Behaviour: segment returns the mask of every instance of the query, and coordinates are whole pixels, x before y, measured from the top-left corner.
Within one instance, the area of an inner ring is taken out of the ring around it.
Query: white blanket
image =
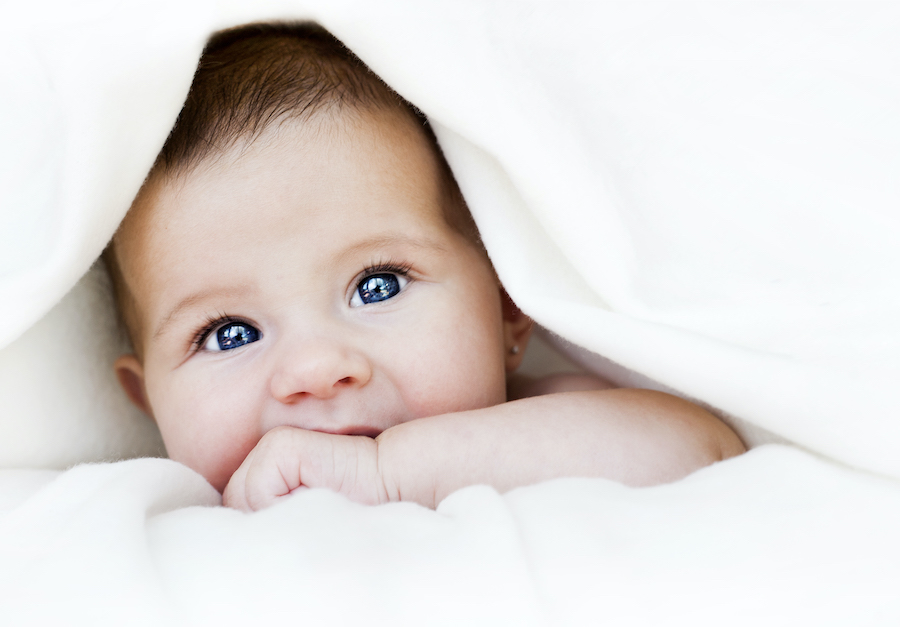
[[[900,458],[899,381],[900,259],[900,4],[807,3],[369,2],[354,0],[79,2],[8,2],[0,28],[0,432],[0,570],[0,622],[14,624],[363,624],[897,624],[900,620]],[[120,221],[175,120],[205,38],[217,28],[268,19],[317,19],[431,118],[504,284],[521,308],[552,332],[549,338],[584,364],[622,382],[658,386],[704,403],[729,420],[750,444],[781,440],[667,486],[633,490],[602,480],[559,480],[499,495],[483,486],[460,490],[433,512],[408,503],[367,509],[315,490],[251,516],[218,507],[218,495],[202,478],[172,461],[157,459],[71,466],[160,453],[158,433],[126,404],[109,370],[120,345],[102,273],[88,271]]]

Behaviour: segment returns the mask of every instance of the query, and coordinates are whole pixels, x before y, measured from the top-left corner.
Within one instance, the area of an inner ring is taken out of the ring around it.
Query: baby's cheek
[[[466,399],[466,409],[475,409],[494,405],[506,401],[506,374],[502,338],[499,324],[494,324],[494,319],[488,318],[479,325],[467,320],[462,321],[462,329],[456,334],[460,341],[452,343],[447,352],[447,370],[455,373],[452,378],[457,394]]]
[[[440,396],[446,412],[478,409],[499,404],[506,400],[505,369],[501,360],[497,356],[496,346],[491,342],[479,342],[470,337],[468,342],[455,343],[452,347],[445,351],[442,363],[434,369],[436,374],[433,381],[436,396]]]
[[[157,419],[169,457],[191,468],[202,475],[221,492],[231,476],[258,440],[258,434],[249,417],[254,414],[216,387],[189,381],[180,381],[167,388]]]

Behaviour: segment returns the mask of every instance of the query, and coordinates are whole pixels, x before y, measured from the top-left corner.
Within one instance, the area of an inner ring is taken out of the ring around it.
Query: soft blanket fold
[[[51,479],[4,473],[0,484],[32,480],[31,496],[0,521],[0,576],[5,623],[44,624],[64,618],[67,624],[298,624],[573,624],[649,625],[654,624],[892,624],[900,615],[894,596],[900,577],[897,546],[884,544],[900,523],[900,498],[893,484],[831,466],[790,448],[767,445],[718,468],[704,469],[681,483],[649,489],[630,489],[608,481],[566,479],[500,495],[484,486],[465,489],[446,499],[435,512],[404,503],[375,508],[356,505],[328,491],[309,491],[260,514],[249,515],[217,507],[217,494],[196,474],[166,459],[80,467]]]

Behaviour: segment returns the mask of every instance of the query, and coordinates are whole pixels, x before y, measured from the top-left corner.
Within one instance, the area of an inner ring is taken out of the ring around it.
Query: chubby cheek
[[[160,381],[156,387],[148,380],[148,395],[170,459],[180,462],[199,473],[221,492],[234,472],[259,440],[258,430],[251,419],[255,414],[248,401],[235,392],[235,387],[189,378]]]
[[[404,396],[416,415],[423,416],[476,409],[495,405],[506,401],[506,380],[502,330],[498,300],[495,309],[493,301],[487,298],[487,302],[470,303],[470,307],[445,307],[441,315],[430,319],[440,321],[439,325],[419,324],[417,328],[416,336],[401,344],[406,355],[396,355],[397,362],[406,362],[409,366],[398,385],[406,388]]]

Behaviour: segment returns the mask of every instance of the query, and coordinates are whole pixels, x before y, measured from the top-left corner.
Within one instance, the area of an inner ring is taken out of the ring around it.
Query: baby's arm
[[[613,390],[551,394],[518,400],[482,410],[445,415],[399,425],[380,436],[379,451],[385,461],[382,470],[391,500],[413,500],[434,508],[449,493],[468,485],[487,483],[502,492],[516,487],[558,477],[603,477],[637,487],[673,481],[709,464],[743,452],[743,446],[732,431],[712,415],[697,406],[670,395],[645,390],[617,389]]]
[[[501,491],[558,477],[604,477],[637,487],[676,480],[708,464],[739,454],[745,449],[735,434],[719,420],[696,405],[664,393],[633,389],[610,389],[554,393],[517,400],[487,408],[414,420],[388,429],[374,440],[361,436],[341,436],[281,427],[265,435],[232,478],[224,494],[225,504],[243,509],[259,509],[300,487],[325,487],[343,492],[352,499],[369,504],[408,499],[433,508],[452,492],[467,485],[488,484]]]

